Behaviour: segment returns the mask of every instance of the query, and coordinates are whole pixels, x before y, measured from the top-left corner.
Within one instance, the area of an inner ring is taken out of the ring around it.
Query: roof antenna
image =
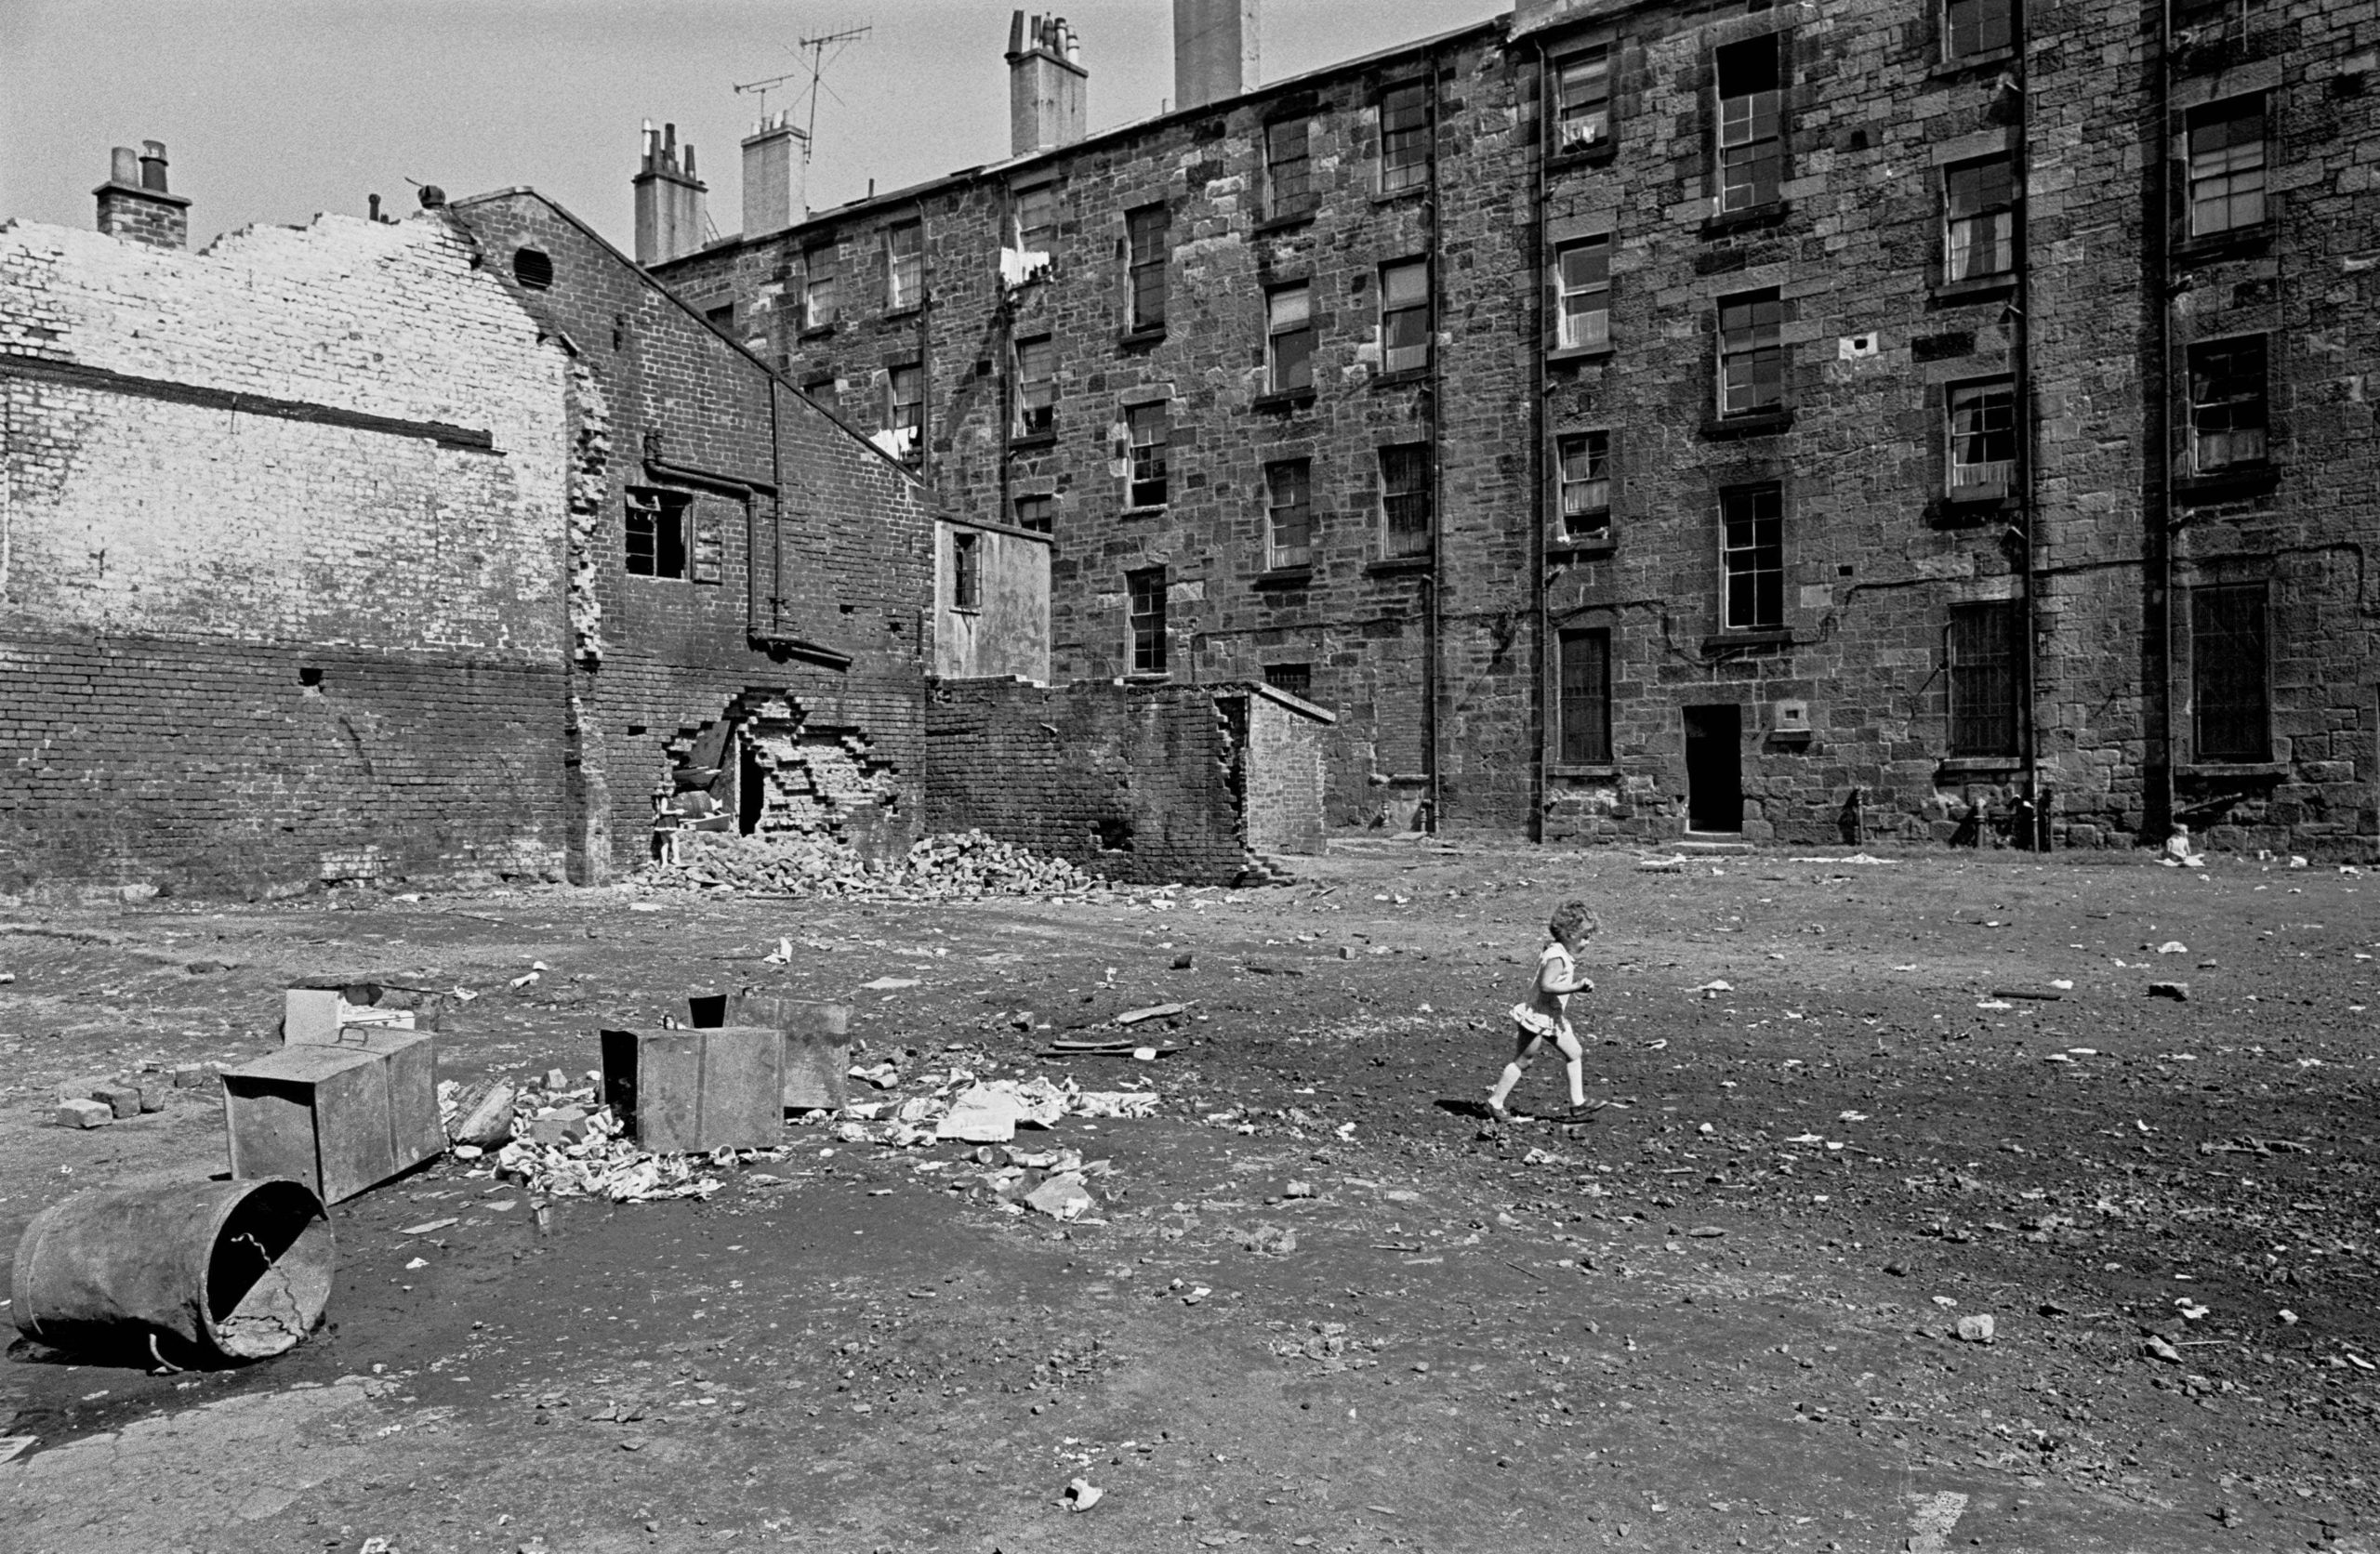
[[[808,101],[801,153],[805,173],[812,159],[818,99],[824,70],[835,60],[826,57],[826,50],[832,46],[837,59],[848,46],[872,34],[872,25],[858,25],[818,36],[800,38],[798,47],[810,53],[810,63],[806,71],[797,71],[748,83],[734,85],[735,93],[755,93],[760,96],[761,118],[767,118],[767,93],[772,89],[807,77],[807,85],[797,98],[797,106],[805,95]]]

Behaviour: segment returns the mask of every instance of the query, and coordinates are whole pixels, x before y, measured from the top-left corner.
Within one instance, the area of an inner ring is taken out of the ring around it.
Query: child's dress
[[[1576,980],[1575,962],[1570,953],[1559,941],[1548,944],[1541,953],[1537,977],[1530,998],[1513,1007],[1510,1017],[1529,1034],[1553,1040],[1569,1030],[1567,1013],[1568,994],[1548,992],[1543,985],[1550,968],[1555,981],[1567,984]]]

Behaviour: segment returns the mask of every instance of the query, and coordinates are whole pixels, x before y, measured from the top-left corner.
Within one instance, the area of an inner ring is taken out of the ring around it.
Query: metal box
[[[223,1084],[231,1174],[235,1180],[281,1176],[305,1182],[325,1205],[344,1200],[443,1152],[447,1142],[436,1101],[435,1038],[428,1033],[350,1027],[356,1039],[343,1046],[290,1045],[224,1073]]]
[[[737,1026],[707,1029],[606,1030],[600,1034],[604,1097],[641,1148],[657,1152],[706,1152],[723,1148],[771,1148],[781,1141],[785,1040],[774,1028]]]
[[[783,1036],[785,1073],[782,1104],[785,1111],[838,1110],[846,1103],[850,1048],[848,1034],[850,1006],[747,991],[733,994],[697,994],[689,998],[692,1023],[697,1027],[761,1026],[775,1028]]]

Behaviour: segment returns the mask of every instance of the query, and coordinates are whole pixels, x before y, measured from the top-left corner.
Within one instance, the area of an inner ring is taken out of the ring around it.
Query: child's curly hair
[[[1549,930],[1555,937],[1564,941],[1591,936],[1599,932],[1601,925],[1595,914],[1582,901],[1571,900],[1556,909],[1549,922]]]

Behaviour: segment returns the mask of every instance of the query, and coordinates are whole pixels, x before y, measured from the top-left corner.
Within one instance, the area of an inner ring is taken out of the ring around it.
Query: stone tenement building
[[[2149,0],[2111,7],[2017,0],[1527,0],[1499,20],[1281,82],[1255,75],[1253,0],[1178,0],[1177,105],[1153,119],[1087,136],[1088,51],[1061,20],[1018,15],[1009,40],[1013,138],[1009,159],[814,215],[793,204],[726,242],[690,247],[700,221],[639,221],[654,274],[912,468],[949,510],[1052,535],[1052,651],[1061,677],[1266,679],[1340,714],[1325,743],[1333,823],[1436,824],[1567,837],[1946,836],[1973,810],[2068,846],[2162,837],[2176,820],[2232,843],[2372,852],[2380,751],[2373,288],[2380,274],[2380,8],[2370,0]],[[650,165],[637,178],[641,213],[701,195],[691,175]]]

